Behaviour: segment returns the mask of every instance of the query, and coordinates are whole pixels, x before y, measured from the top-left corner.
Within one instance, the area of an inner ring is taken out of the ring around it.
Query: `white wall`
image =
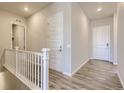
[[[124,85],[124,40],[123,42],[124,38],[124,4],[123,3],[119,3],[121,4],[118,4],[117,15],[117,56],[118,68],[120,75],[120,76],[122,80]]]
[[[71,21],[69,20],[71,19],[70,16],[71,8],[70,3],[54,3],[50,5],[34,14],[30,17],[27,20],[28,27],[27,42],[27,49],[30,50],[37,51],[41,51],[42,48],[46,47],[46,41],[47,39],[46,34],[48,26],[47,19],[48,17],[53,15],[57,13],[57,12],[61,12],[62,11],[64,15],[64,21],[63,19],[64,25],[64,29],[63,33],[64,35],[63,39],[64,43],[63,48],[64,49],[63,52],[64,53],[63,60],[64,58],[63,65],[64,69],[63,72],[67,74],[68,73],[70,73],[71,69],[71,47],[68,47],[66,46],[71,44],[71,34],[70,29],[71,31],[70,24]]]
[[[117,61],[117,13],[114,13],[113,22],[113,28],[114,34],[113,32],[114,36],[113,39],[114,37],[114,56],[113,54],[114,62],[113,60],[114,64],[118,64]]]
[[[79,68],[79,66],[83,63],[88,59],[91,57],[89,57],[90,55],[89,46],[90,42],[88,38],[89,38],[89,31],[90,27],[89,25],[89,21],[87,17],[84,13],[80,7],[77,3],[54,3],[39,11],[27,19],[28,20],[27,25],[28,23],[28,27],[27,44],[28,42],[27,49],[30,50],[37,51],[41,51],[42,48],[46,47],[46,42],[47,36],[46,38],[47,24],[47,18],[52,15],[58,12],[63,11],[64,15],[64,29],[63,33],[64,37],[63,36],[64,46],[64,52],[63,50],[64,57],[63,55],[64,61],[62,62],[64,62],[63,66],[64,68],[63,73],[68,75],[72,74],[75,70]]]
[[[110,25],[110,30],[111,28],[110,35],[110,42],[111,40],[110,45],[110,60],[113,61],[115,59],[113,58],[114,54],[113,56],[114,50],[114,44],[113,37],[114,39],[113,34],[113,16],[109,16],[111,17],[102,18],[104,19],[92,20],[91,22],[92,30],[94,27],[106,25]],[[92,56],[93,58],[93,54],[92,52]],[[92,41],[92,36],[91,39]]]
[[[45,47],[46,47],[46,30],[47,24],[45,15],[42,15],[44,14],[40,11],[41,12],[38,12],[33,15],[27,19],[27,29],[28,29],[27,33],[28,31],[27,36],[27,50],[37,51],[41,52],[41,49]]]
[[[90,43],[89,39],[90,33],[90,22],[89,20],[83,11],[77,3],[72,3],[71,8],[72,6],[71,13],[71,18],[72,16],[71,21],[71,47],[72,45],[71,50],[71,72],[73,73],[78,70],[78,69],[81,65],[82,64],[90,58]]]
[[[23,18],[8,12],[1,10],[0,11],[0,23],[1,21],[0,26],[0,60],[1,58],[2,53],[3,55],[3,50],[6,48],[11,48],[11,24],[13,21],[14,23],[16,19],[21,19],[23,24],[25,20]]]

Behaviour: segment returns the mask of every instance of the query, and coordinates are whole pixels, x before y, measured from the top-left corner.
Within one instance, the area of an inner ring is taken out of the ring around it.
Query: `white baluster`
[[[25,53],[23,53],[24,57],[23,63],[24,63],[23,67],[24,65],[24,76],[25,78],[25,73],[26,69],[25,71],[26,66],[25,61]]]
[[[30,82],[31,80],[31,55],[30,53],[30,58],[28,59],[30,59],[29,63],[30,61],[30,67],[29,65],[30,69],[30,74],[29,72],[30,78]]]
[[[32,54],[30,54],[30,81],[32,81]]]
[[[27,53],[25,53],[25,76],[27,79]]]
[[[24,75],[23,70],[24,72],[24,68],[23,63],[24,65],[23,61],[24,57],[23,59],[23,53],[21,53],[21,61],[22,65],[21,63],[22,69],[22,75]]]
[[[40,58],[38,54],[38,62],[37,60],[38,71],[37,75],[38,81],[38,88],[39,86],[39,58]]]
[[[36,84],[36,54],[35,56],[35,86]]]
[[[27,53],[28,59],[28,63],[27,61],[28,65],[27,68],[28,66],[28,74],[27,72],[28,76],[28,80],[29,78],[29,53]]]
[[[22,54],[20,52],[20,66],[21,68],[20,69],[22,75],[23,66],[22,65]]]
[[[41,76],[40,74],[41,78],[40,76],[40,80],[41,84],[40,82],[41,88],[42,90],[43,88],[43,76],[42,78],[43,74],[43,71],[42,73],[43,70],[42,71],[43,68],[43,55],[41,53],[41,58],[40,62],[41,60],[40,64],[41,70],[40,68],[41,72],[40,70]]]
[[[33,66],[33,54],[31,54],[31,80],[33,83],[33,76],[32,78],[33,72],[32,74]]]
[[[32,62],[32,77],[31,75],[32,79],[32,83],[33,81],[33,68],[34,70],[33,65],[33,53],[32,56],[32,60],[31,58]]]
[[[18,48],[16,48],[15,51],[15,62],[16,68],[15,66],[16,72],[16,76],[18,73]]]
[[[26,72],[27,76],[26,74],[28,80],[28,53],[26,53]]]

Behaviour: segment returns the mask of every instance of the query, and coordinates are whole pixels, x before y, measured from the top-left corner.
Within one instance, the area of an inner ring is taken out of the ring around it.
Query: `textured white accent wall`
[[[63,53],[64,53],[63,58],[64,60],[62,64],[63,68],[63,73],[70,73],[71,71],[71,47],[67,47],[68,44],[71,44],[71,30],[70,25],[71,19],[70,14],[71,16],[71,7],[70,3],[54,3],[50,5],[34,14],[28,18],[27,19],[28,28],[27,41],[27,48],[28,50],[37,51],[41,51],[42,48],[46,47],[46,41],[47,39],[46,34],[48,26],[47,19],[48,17],[57,13],[58,12],[63,12],[64,16],[62,17],[64,17],[63,21],[64,27],[63,26],[64,30],[63,32],[64,36],[63,39],[64,43],[63,48],[64,48]]]

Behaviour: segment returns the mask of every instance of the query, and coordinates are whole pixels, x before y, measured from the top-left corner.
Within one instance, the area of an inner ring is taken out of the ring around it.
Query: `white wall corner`
[[[63,74],[68,76],[71,77],[82,67],[88,62],[90,61],[90,58],[89,58],[81,64],[78,68],[71,73],[65,72],[63,72]]]
[[[124,89],[124,82],[123,82],[119,72],[118,70],[117,74],[121,83]]]
[[[71,77],[72,76],[82,67],[88,62],[90,61],[90,58],[89,58],[81,64],[78,68],[71,73]]]
[[[114,56],[113,64],[115,65],[119,64],[117,62],[117,13],[114,13],[113,22],[113,30],[114,42],[114,53],[113,51],[114,55],[113,58]]]

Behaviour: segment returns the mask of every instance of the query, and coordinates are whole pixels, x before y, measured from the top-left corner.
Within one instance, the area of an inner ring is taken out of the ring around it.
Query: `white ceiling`
[[[27,17],[31,15],[41,9],[45,7],[51,3],[49,2],[36,2],[38,3],[34,2],[26,2],[28,3],[24,2],[17,2],[19,3],[14,2],[8,3],[10,2],[0,2],[0,9],[2,9],[16,14],[23,17]],[[25,12],[27,11],[24,11],[24,7],[28,7],[29,9],[29,11]]]
[[[1,9],[14,13],[23,17],[27,17],[31,15],[41,9],[45,7],[50,4],[52,3],[50,2],[26,2],[28,3],[24,2],[14,2],[16,3],[12,2],[8,3],[10,2],[0,2],[0,9]],[[79,3],[82,8],[88,17],[93,20],[94,19],[98,19],[113,15],[113,14],[116,10],[117,3],[107,2],[100,3],[99,1],[99,3],[95,2],[83,2]],[[100,12],[96,12],[96,11],[98,7],[102,7],[104,9]],[[24,7],[28,7],[29,9],[29,11],[25,12],[27,11],[24,11]]]
[[[103,3],[99,2],[81,2],[83,3],[79,3],[81,7],[89,18],[92,20],[97,19],[103,18],[108,16],[112,16],[114,12],[116,12],[117,7],[117,3],[107,2],[101,2]],[[102,8],[102,11],[98,12],[97,13],[97,8],[100,7]]]

